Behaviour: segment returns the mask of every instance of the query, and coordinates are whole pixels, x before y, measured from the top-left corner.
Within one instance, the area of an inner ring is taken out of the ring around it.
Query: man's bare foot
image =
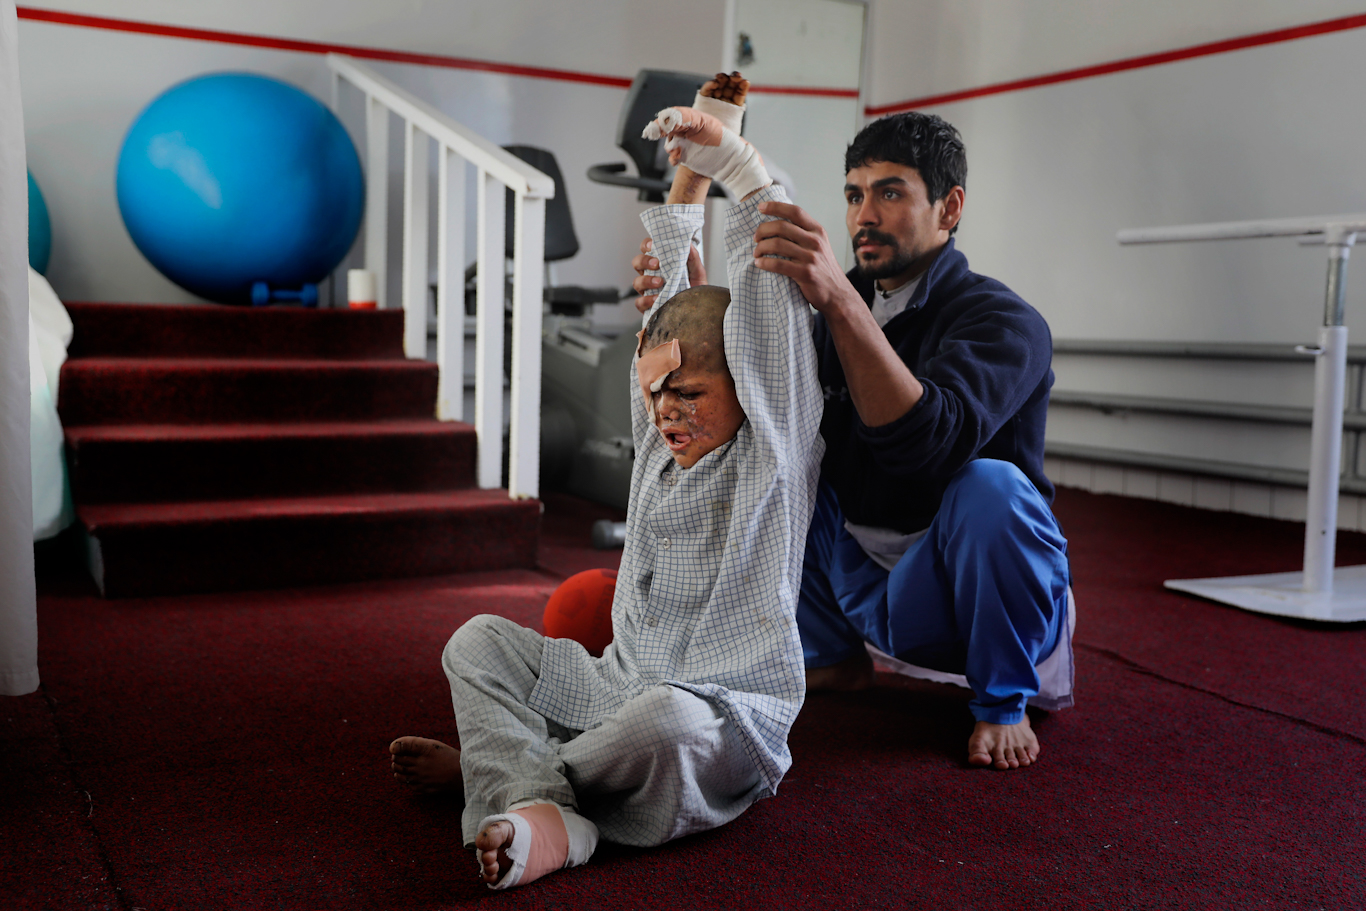
[[[512,869],[513,865],[505,850],[512,845],[514,837],[514,825],[508,821],[500,821],[491,824],[477,834],[475,844],[482,877],[486,884],[496,884]]]
[[[437,740],[413,736],[404,736],[393,741],[389,747],[394,778],[421,793],[440,793],[458,789],[462,780],[459,750]]]
[[[863,649],[854,655],[837,664],[806,670],[807,691],[855,691],[868,689],[874,684],[875,672],[871,656]]]
[[[968,743],[969,763],[976,766],[989,766],[1001,771],[1030,766],[1038,757],[1041,747],[1032,729],[1029,718],[1025,716],[1020,723],[1012,725],[994,724],[982,721],[977,722]]]

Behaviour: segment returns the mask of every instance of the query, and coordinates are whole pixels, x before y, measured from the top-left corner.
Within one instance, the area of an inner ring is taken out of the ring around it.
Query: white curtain
[[[0,695],[24,695],[38,688],[36,602],[33,557],[33,494],[30,463],[30,376],[27,235],[27,192],[24,123],[20,94],[17,48],[17,18],[14,0],[0,0]]]
[[[45,278],[30,266],[28,273],[31,407],[30,422],[30,444],[33,499],[33,539],[37,541],[53,537],[71,524],[75,515],[68,490],[63,452],[64,436],[56,406],[60,373],[73,333],[73,325],[68,313]]]

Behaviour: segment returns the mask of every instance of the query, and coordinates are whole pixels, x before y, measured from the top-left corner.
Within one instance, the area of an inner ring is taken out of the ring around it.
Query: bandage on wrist
[[[698,174],[719,180],[739,199],[771,183],[771,179],[757,150],[729,128],[717,116],[695,108],[675,107],[663,109],[641,134],[647,138],[667,137],[666,145],[672,163],[685,165]],[[726,112],[728,120],[734,118],[733,112],[743,113],[743,109],[725,102],[718,102],[731,110]],[[713,102],[717,99],[702,99]]]
[[[703,114],[708,114],[716,118],[723,126],[738,135],[742,132],[743,116],[747,107],[743,105],[736,105],[718,98],[706,97],[699,93],[695,97],[692,107]]]

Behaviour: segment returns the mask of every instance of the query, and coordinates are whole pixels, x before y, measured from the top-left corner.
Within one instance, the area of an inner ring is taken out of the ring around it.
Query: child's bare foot
[[[475,844],[482,877],[485,883],[491,885],[498,883],[512,868],[512,862],[506,853],[514,838],[514,827],[511,822],[504,820],[489,824],[477,834]]]
[[[990,766],[998,770],[1007,770],[1029,766],[1036,760],[1042,748],[1032,729],[1029,718],[1025,716],[1020,723],[1012,725],[994,724],[982,721],[977,722],[968,743],[969,763],[976,766]]]
[[[749,81],[743,78],[738,70],[730,74],[717,73],[715,78],[705,83],[699,91],[700,96],[715,98],[740,106],[744,105],[750,85]]]
[[[874,684],[875,672],[871,656],[863,649],[854,655],[837,664],[806,670],[807,691],[855,691],[868,689]]]
[[[462,780],[459,750],[439,741],[415,736],[404,736],[393,741],[389,747],[394,778],[422,793],[441,793],[459,788]]]

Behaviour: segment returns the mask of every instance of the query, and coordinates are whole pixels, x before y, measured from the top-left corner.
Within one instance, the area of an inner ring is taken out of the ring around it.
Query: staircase
[[[279,587],[534,566],[540,513],[538,500],[510,500],[506,491],[474,489],[476,437],[470,424],[434,420],[438,367],[403,355],[403,312],[69,303],[75,334],[60,380],[59,410],[66,433],[72,493],[92,575],[106,596],[117,597]]]

